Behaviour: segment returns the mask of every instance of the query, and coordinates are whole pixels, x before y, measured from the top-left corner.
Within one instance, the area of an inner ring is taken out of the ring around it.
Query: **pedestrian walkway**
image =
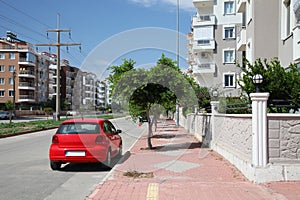
[[[125,200],[129,199],[140,200],[183,200],[181,199],[190,200],[198,199],[209,200],[219,199],[226,200],[236,200],[240,199],[245,200],[267,200],[272,199],[281,200],[288,199],[293,200],[300,199],[300,182],[282,182],[263,184],[255,184],[247,180],[237,169],[215,152],[206,148],[201,148],[201,145],[192,135],[188,133],[181,127],[176,127],[174,121],[169,120],[159,122],[157,129],[153,136],[152,141],[153,149],[147,149],[147,132],[140,138],[133,147],[129,153],[128,151],[112,171],[104,182],[99,184],[93,193],[86,200]]]

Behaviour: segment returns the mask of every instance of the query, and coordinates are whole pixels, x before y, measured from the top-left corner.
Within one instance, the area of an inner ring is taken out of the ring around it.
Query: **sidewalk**
[[[280,182],[264,184],[254,184],[246,179],[237,169],[215,152],[209,149],[201,148],[200,144],[192,135],[187,133],[182,127],[176,127],[174,121],[158,122],[158,127],[152,139],[152,144],[155,149],[151,150],[147,149],[147,132],[142,136],[132,148],[130,153],[126,153],[104,182],[98,185],[94,192],[86,200],[124,200],[130,199],[139,200],[179,200],[183,199],[188,200],[200,199],[215,200],[220,199],[225,200],[229,199],[234,200],[251,200],[274,199],[281,200],[288,199],[292,200],[300,199],[300,182]]]

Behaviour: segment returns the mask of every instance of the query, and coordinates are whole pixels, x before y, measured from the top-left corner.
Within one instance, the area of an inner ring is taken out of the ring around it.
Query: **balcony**
[[[19,71],[19,72],[18,76],[20,77],[31,78],[35,78],[35,76],[34,71],[30,70],[23,70]]]
[[[237,47],[236,47],[238,51],[245,51],[246,49],[246,29],[243,27],[237,35]]]
[[[18,102],[35,102],[34,95],[19,95]]]
[[[194,41],[193,46],[193,50],[195,51],[199,51],[214,50],[215,48],[215,40],[213,39],[204,39],[200,40]]]
[[[29,61],[25,58],[20,58],[18,64],[21,65],[35,66],[35,63]]]
[[[215,73],[216,69],[216,67],[215,63],[201,63],[203,64],[193,65],[193,74],[202,74]]]
[[[300,24],[299,24],[294,28],[293,33],[293,58],[294,62],[299,62],[300,60]]]
[[[202,15],[198,16],[193,16],[192,23],[192,25],[193,27],[198,26],[215,25],[216,23],[216,19],[215,15]]]
[[[246,12],[246,0],[238,0],[237,3],[237,12],[241,13]]]
[[[35,90],[35,86],[34,83],[28,82],[20,82],[18,88],[18,89],[27,90]]]
[[[196,8],[210,7],[215,5],[214,4],[215,0],[193,0],[193,3]]]

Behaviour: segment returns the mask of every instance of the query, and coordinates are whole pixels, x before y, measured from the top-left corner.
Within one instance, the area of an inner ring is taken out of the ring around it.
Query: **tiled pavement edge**
[[[211,200],[218,199],[230,199],[234,200],[238,199],[247,200],[274,199],[281,200],[288,199],[292,200],[300,199],[300,182],[280,182],[264,184],[255,184],[247,180],[237,169],[215,152],[209,149],[201,148],[200,144],[192,135],[187,133],[182,127],[176,127],[174,121],[163,121],[158,124],[158,127],[152,139],[152,144],[155,149],[151,150],[147,149],[147,137],[146,133],[138,140],[131,150],[129,155],[121,160],[103,183],[99,184],[93,193],[86,200],[111,200],[115,199],[153,200],[186,199],[190,200],[197,199],[207,199]],[[128,177],[123,174],[129,171],[132,176]],[[137,175],[134,179],[133,175]]]

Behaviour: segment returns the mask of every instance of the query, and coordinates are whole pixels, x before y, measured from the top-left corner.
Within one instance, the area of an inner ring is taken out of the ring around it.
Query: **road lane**
[[[1,190],[0,197],[1,200],[9,200],[13,199],[17,200],[29,199],[33,200],[38,199],[56,200],[61,199],[77,199],[82,200],[92,192],[97,184],[107,175],[108,171],[104,171],[99,164],[73,164],[67,165],[60,171],[52,171],[49,166],[48,152],[52,136],[56,130],[49,130],[8,138],[0,139],[0,186]],[[123,130],[122,136],[123,140],[123,153],[127,151],[146,128],[146,125],[140,128],[129,120],[123,118],[112,120],[116,127]]]

